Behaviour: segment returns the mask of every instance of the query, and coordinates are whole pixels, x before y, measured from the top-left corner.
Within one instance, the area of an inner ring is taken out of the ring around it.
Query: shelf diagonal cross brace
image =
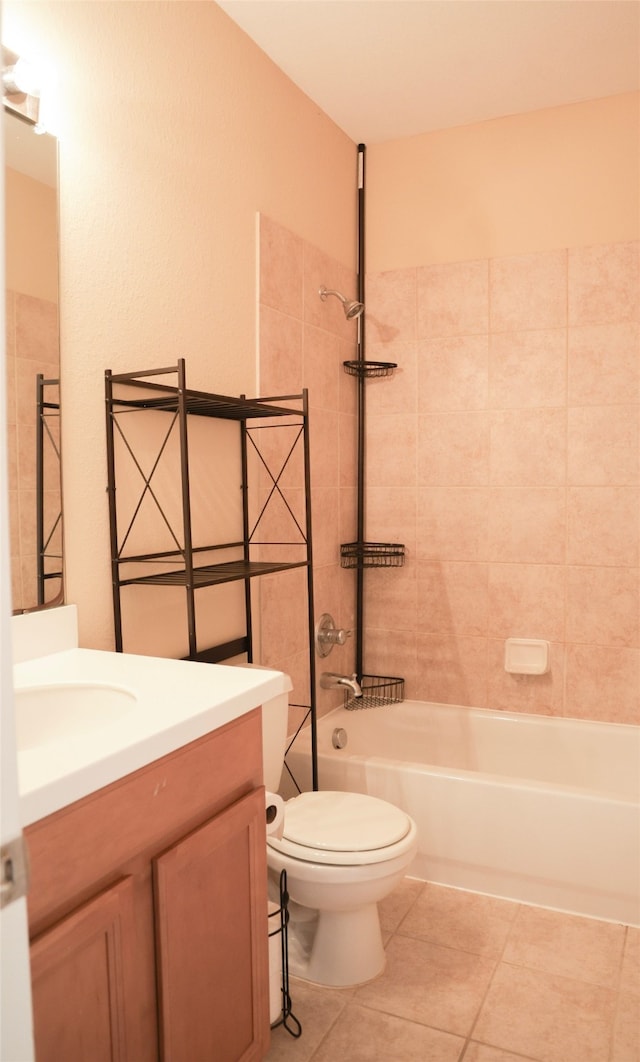
[[[117,556],[121,559],[128,538],[132,530],[139,513],[146,494],[149,492],[179,552],[184,556],[184,551],[151,485],[151,480],[157,469],[173,429],[178,419],[178,414],[174,413],[172,419],[148,477],[146,476],[129,443],[124,432],[116,418],[111,418],[135,466],[144,482],[144,487],[141,494],[119,548]]]
[[[249,535],[250,542],[252,541],[262,518],[266,511],[273,496],[277,491],[300,534],[302,543],[306,542],[306,535],[280,487],[280,481],[303,434],[303,426],[300,426],[280,469],[275,476],[256,442],[253,438],[250,430],[247,431],[247,436],[273,484]]]

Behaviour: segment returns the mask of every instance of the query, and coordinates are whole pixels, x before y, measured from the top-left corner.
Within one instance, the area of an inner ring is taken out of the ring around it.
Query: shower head
[[[319,292],[320,297],[324,302],[328,295],[335,295],[342,302],[345,315],[348,321],[359,317],[365,309],[364,304],[354,300],[349,300],[346,296],[335,290],[330,290],[325,287],[320,287]]]

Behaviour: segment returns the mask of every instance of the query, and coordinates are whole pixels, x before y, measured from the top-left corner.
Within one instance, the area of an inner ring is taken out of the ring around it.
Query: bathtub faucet
[[[323,672],[320,677],[320,686],[324,689],[336,689],[342,687],[349,687],[353,692],[354,697],[359,698],[363,695],[355,673],[351,678],[347,676],[334,673]]]

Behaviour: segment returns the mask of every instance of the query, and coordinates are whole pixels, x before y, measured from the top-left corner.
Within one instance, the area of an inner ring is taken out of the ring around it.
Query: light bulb
[[[34,65],[22,57],[20,57],[13,68],[12,75],[12,80],[19,92],[34,96],[39,96],[41,85],[41,79],[38,71]]]

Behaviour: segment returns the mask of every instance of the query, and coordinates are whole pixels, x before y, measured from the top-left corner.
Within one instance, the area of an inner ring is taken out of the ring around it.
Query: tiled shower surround
[[[639,395],[640,383],[639,244],[633,242],[425,266],[366,276],[366,358],[398,363],[393,377],[367,381],[366,539],[406,544],[405,567],[370,570],[366,575],[365,670],[371,674],[405,677],[407,697],[439,702],[622,722],[640,723],[639,558]],[[353,573],[339,568],[339,544],[353,537],[355,506],[355,382],[342,371],[342,361],[352,356],[356,326],[345,322],[337,299],[323,305],[316,293],[321,283],[353,294],[355,280],[303,241],[262,218],[261,255],[261,394],[290,392],[303,383],[310,388],[316,595],[316,614],[332,610],[341,626],[353,622]],[[538,638],[551,642],[551,669],[545,676],[513,676],[504,671],[504,640],[509,637]],[[348,670],[351,648],[331,657],[331,670]]]

